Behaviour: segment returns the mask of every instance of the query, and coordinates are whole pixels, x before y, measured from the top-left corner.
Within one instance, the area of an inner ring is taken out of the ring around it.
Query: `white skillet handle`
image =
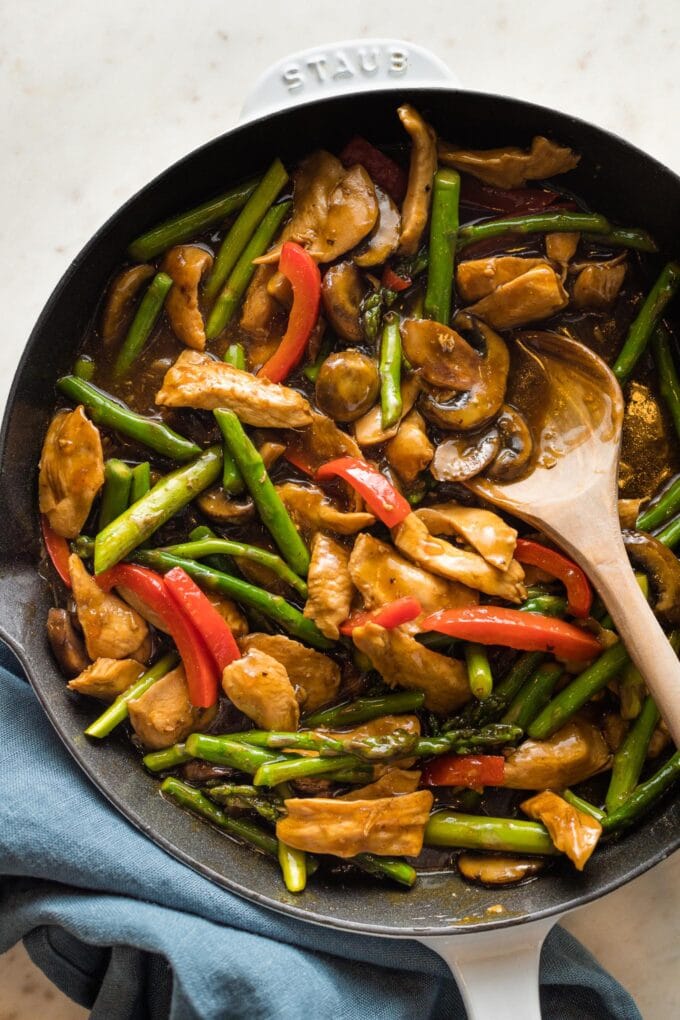
[[[359,91],[406,87],[456,86],[458,81],[443,61],[428,50],[416,44],[387,38],[350,40],[307,49],[288,56],[272,66],[257,80],[241,109],[240,122],[248,121],[306,102]]]
[[[546,936],[559,918],[553,917],[498,931],[438,937],[418,940],[443,958],[453,973],[465,1004],[468,1020],[515,1020],[521,1016],[523,1020],[541,1020],[539,993],[539,968],[541,949]]]

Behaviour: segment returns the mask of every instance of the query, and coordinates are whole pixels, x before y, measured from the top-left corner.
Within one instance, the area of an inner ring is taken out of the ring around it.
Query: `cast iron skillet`
[[[451,874],[425,875],[411,892],[392,890],[376,882],[315,878],[300,898],[286,893],[276,866],[160,799],[157,781],[144,772],[130,744],[122,737],[91,744],[81,734],[93,712],[91,703],[68,695],[45,640],[45,618],[52,601],[49,585],[38,573],[37,465],[44,432],[55,402],[54,379],[68,371],[108,279],[124,258],[127,244],[144,229],[261,171],[276,153],[288,164],[319,145],[335,151],[357,131],[382,144],[405,141],[394,110],[403,101],[413,102],[442,135],[472,146],[524,145],[540,132],[571,146],[583,156],[577,170],[569,175],[569,186],[598,210],[625,224],[645,226],[656,237],[665,256],[678,256],[678,225],[680,221],[680,179],[644,153],[611,134],[572,117],[523,101],[444,88],[417,90],[399,88],[324,99],[267,116],[225,134],[178,162],[137,194],[104,225],[78,255],[54,291],[30,337],[11,389],[0,440],[0,635],[17,654],[40,701],[66,747],[95,784],[128,819],[170,853],[215,882],[255,902],[308,921],[375,935],[421,937],[502,928],[564,912],[615,889],[671,854],[680,844],[680,799],[667,799],[635,832],[597,851],[584,874],[558,868],[530,884],[502,891],[473,887]],[[488,906],[502,902],[504,914],[486,914]]]

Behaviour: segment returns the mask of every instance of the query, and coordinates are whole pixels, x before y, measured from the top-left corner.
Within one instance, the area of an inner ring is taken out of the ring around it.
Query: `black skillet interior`
[[[358,879],[313,879],[306,893],[297,898],[285,892],[276,866],[166,803],[157,793],[157,782],[144,772],[127,740],[118,737],[96,745],[81,735],[92,714],[91,706],[67,695],[46,643],[44,620],[52,601],[48,584],[38,575],[36,476],[42,438],[55,398],[53,380],[68,370],[108,278],[124,258],[129,240],[165,217],[189,207],[262,170],[276,153],[288,164],[320,145],[335,151],[357,131],[381,144],[404,144],[394,108],[402,101],[412,101],[445,137],[478,147],[528,143],[534,134],[547,134],[583,154],[579,168],[569,176],[569,186],[594,208],[628,225],[648,227],[666,255],[679,255],[677,226],[680,221],[680,180],[656,162],[616,137],[568,116],[512,99],[442,89],[372,93],[317,102],[269,117],[222,136],[170,168],[112,217],[76,258],[51,297],[30,338],[9,399],[1,438],[0,531],[0,630],[24,663],[33,687],[64,744],[100,790],[131,821],[166,850],[217,883],[252,900],[303,919],[373,934],[430,935],[499,927],[573,908],[626,882],[673,852],[680,844],[680,798],[666,801],[637,831],[597,852],[584,875],[559,868],[527,885],[503,891],[473,887],[451,874],[429,874],[409,893]],[[503,914],[487,913],[489,907],[501,902]]]

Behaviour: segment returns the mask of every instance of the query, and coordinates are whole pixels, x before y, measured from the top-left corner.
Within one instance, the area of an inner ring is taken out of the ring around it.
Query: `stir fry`
[[[419,869],[457,867],[464,880],[493,885],[525,881],[563,861],[581,871],[600,843],[637,824],[680,775],[680,755],[586,574],[547,538],[486,504],[473,493],[475,477],[505,484],[530,473],[545,441],[541,416],[545,383],[523,338],[539,329],[581,340],[608,361],[625,389],[626,411],[620,481],[622,531],[638,580],[676,651],[680,648],[680,565],[672,550],[680,541],[680,391],[667,309],[680,284],[680,263],[660,264],[653,239],[638,225],[614,224],[567,189],[580,155],[557,141],[536,136],[528,147],[473,150],[442,140],[416,108],[398,108],[405,144],[386,151],[357,136],[332,152],[317,149],[287,168],[277,157],[263,175],[153,228],[130,243],[127,262],[112,279],[71,373],[56,382],[60,401],[45,436],[39,470],[39,503],[47,569],[56,596],[46,633],[71,697],[94,699],[87,738],[98,742],[122,726],[163,797],[279,863],[287,890],[300,893],[315,871],[356,870],[411,887]]]

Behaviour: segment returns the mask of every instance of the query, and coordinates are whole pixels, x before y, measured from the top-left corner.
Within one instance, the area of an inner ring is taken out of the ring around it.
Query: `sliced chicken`
[[[422,851],[425,828],[434,799],[429,791],[423,790],[401,796],[363,800],[345,801],[333,798],[289,799],[284,802],[287,814],[277,822],[276,833],[278,838],[294,848],[315,853],[330,854],[343,858],[350,858],[362,853],[416,856]]]
[[[248,635],[239,642],[242,652],[250,654],[256,652],[274,660],[285,670],[291,688],[299,695],[298,700],[302,702],[305,712],[309,713],[334,700],[339,689],[341,679],[339,666],[327,656],[283,635],[272,635],[261,633],[253,633]],[[266,728],[288,730],[297,728],[297,722],[295,726],[271,726]]]
[[[494,291],[498,286],[508,283],[532,269],[548,265],[545,259],[503,255],[463,261],[458,264],[456,272],[456,287],[461,300],[467,303],[477,301]],[[559,234],[554,236],[561,237],[566,235]]]
[[[559,264],[565,269],[571,260],[576,252],[580,239],[580,232],[554,232],[545,235],[545,241],[546,253],[549,259]]]
[[[79,676],[71,680],[67,686],[72,690],[106,701],[112,701],[130,687],[144,672],[144,668],[136,659],[125,659],[99,658],[85,669]]]
[[[569,171],[577,166],[580,157],[569,148],[553,142],[542,136],[535,136],[528,152],[516,147],[498,148],[486,150],[468,150],[456,147],[444,142],[439,143],[439,161],[445,165],[468,173],[487,184],[506,189],[521,187],[529,180],[549,178]]]
[[[124,269],[113,280],[109,288],[101,320],[101,336],[104,344],[109,345],[120,336],[131,315],[133,301],[143,284],[155,274],[154,266],[147,264],[139,264]]]
[[[293,428],[309,425],[312,419],[309,403],[301,394],[290,388],[253,375],[200,353],[186,350],[182,353],[174,364],[166,373],[155,401],[159,406],[188,407],[206,410],[225,408],[234,411],[243,423],[260,427]]]
[[[88,667],[90,660],[87,654],[81,637],[76,631],[69,613],[66,609],[50,608],[48,612],[47,623],[47,633],[49,644],[63,674],[68,677],[76,677]]]
[[[425,524],[429,532],[434,535],[457,535],[474,548],[489,563],[500,570],[507,571],[510,567],[516,545],[517,531],[511,527],[498,515],[490,511],[473,507],[466,507],[450,502],[419,509],[415,511],[416,516]]]
[[[597,845],[602,834],[602,824],[591,816],[577,809],[552,791],[544,791],[523,802],[521,808],[531,818],[541,822],[545,825],[556,848],[564,852],[574,864],[577,870],[582,871]]]
[[[51,421],[43,445],[40,461],[39,486],[39,504],[41,513],[45,514],[53,530],[65,538],[74,538],[78,536],[89,515],[93,503],[104,482],[104,461],[99,430],[88,420],[83,407],[79,406],[73,412],[59,412]]]
[[[325,636],[332,640],[337,640],[339,636],[339,626],[349,615],[354,589],[348,567],[349,555],[346,549],[336,541],[319,531],[311,541],[311,560],[307,577],[308,595],[303,614],[314,621]]]
[[[480,357],[470,344],[456,331],[433,320],[425,319],[408,319],[403,322],[401,329],[403,351],[413,368],[418,370],[423,379],[434,386],[459,392],[469,390],[480,378]]]
[[[575,718],[563,726],[550,739],[542,741],[527,739],[506,759],[503,785],[509,788],[543,790],[547,788],[563,789],[576,784],[603,770],[610,761],[609,750],[599,729],[581,718]]]
[[[591,308],[604,309],[609,308],[618,295],[625,277],[627,269],[625,254],[614,259],[597,263],[590,264],[581,269],[573,285],[573,301],[577,308]]]
[[[392,531],[393,540],[398,549],[421,567],[441,576],[460,583],[488,595],[496,596],[512,602],[522,602],[526,593],[523,584],[524,572],[520,564],[512,560],[507,570],[502,571],[488,563],[482,556],[459,548],[442,539],[432,536],[424,522],[412,512],[405,520]]]
[[[363,787],[352,790],[336,799],[345,801],[364,800],[371,800],[388,796],[397,796],[412,793],[417,790],[422,772],[415,770],[408,770],[392,767],[385,772],[374,782]]]
[[[247,619],[234,602],[230,599],[218,593],[205,590],[204,594],[227,624],[232,632],[234,637],[238,639],[247,635],[249,628]]]
[[[299,706],[294,689],[286,669],[280,662],[251,643],[243,657],[234,661],[224,669],[222,677],[223,690],[235,706],[252,720],[260,728],[268,730],[293,731],[297,729],[299,721]],[[267,635],[250,635],[243,640],[247,642],[257,637],[267,637]]]
[[[239,502],[229,497],[221,487],[213,487],[203,492],[197,497],[196,502],[202,512],[212,520],[222,524],[232,523],[252,519],[255,515],[255,508],[251,499],[244,499]]]
[[[148,637],[148,627],[141,615],[115,595],[105,593],[88,573],[79,557],[74,554],[69,557],[69,570],[78,619],[84,635],[87,651],[91,659],[104,658],[123,659],[130,656],[137,658],[144,655]]]
[[[435,576],[401,556],[393,547],[367,534],[361,534],[355,542],[349,561],[350,575],[355,586],[359,591],[368,610],[376,609],[405,596],[415,596],[420,601],[424,615],[446,608],[456,608],[475,604],[478,600],[477,592],[451,581]],[[404,625],[406,632],[418,633],[420,623],[416,620]]]
[[[339,428],[331,418],[317,411],[312,411],[308,427],[291,435],[289,447],[292,451],[301,454],[311,470],[315,471],[323,464],[330,460],[345,456],[349,456],[361,458],[362,454],[355,440],[346,432]]]
[[[195,245],[179,245],[170,249],[165,255],[161,267],[173,280],[173,286],[167,296],[165,305],[172,329],[178,339],[187,346],[203,352],[206,342],[205,330],[198,299],[199,286],[201,279],[213,266],[213,257],[208,251]]]
[[[417,411],[412,410],[400,423],[395,437],[388,442],[385,451],[388,462],[406,485],[413,483],[421,472],[429,466],[434,454],[434,447],[430,441],[423,418]]]
[[[269,293],[268,286],[276,271],[273,266],[258,266],[246,292],[241,311],[240,327],[253,336],[260,338],[268,337],[272,321],[275,315],[281,308],[280,303]]]
[[[381,405],[379,403],[354,423],[354,433],[357,444],[362,447],[380,444],[394,438],[404,417],[412,410],[420,391],[420,384],[414,375],[402,381],[402,415],[399,421],[393,426],[383,430]]]
[[[129,701],[128,710],[130,721],[137,736],[146,749],[160,750],[182,741],[190,734],[207,728],[215,718],[217,706],[207,709],[197,708],[191,704],[184,667],[180,665],[156,682],[142,696]]]
[[[417,251],[427,223],[431,201],[434,175],[437,169],[437,147],[435,131],[410,104],[404,104],[396,110],[400,120],[411,139],[411,151],[407,192],[402,207],[402,218],[399,248],[399,254],[412,255]]]
[[[292,218],[283,233],[282,241],[291,240],[303,245],[315,260],[322,263],[332,261],[353,248],[368,235],[375,225],[378,217],[378,202],[373,184],[366,170],[359,164],[346,169],[336,157],[320,149],[302,161],[295,175]],[[281,247],[280,243],[256,261],[263,264],[278,263]]]
[[[550,317],[567,305],[569,297],[552,266],[545,264],[536,267],[508,282],[499,286],[492,292],[466,309],[467,312],[479,317],[496,329],[510,329]]]
[[[424,704],[427,709],[438,714],[450,714],[470,699],[470,691],[466,667],[464,663],[433,651],[425,647],[401,629],[387,630],[370,622],[353,630],[352,636],[355,646],[369,658],[388,686],[423,691],[426,695]]]
[[[303,531],[312,532],[319,530],[327,530],[343,535],[351,535],[370,527],[376,522],[374,516],[366,512],[346,512],[338,509],[322,490],[314,486],[305,486],[293,483],[286,483],[275,487],[278,493],[297,526]]]

